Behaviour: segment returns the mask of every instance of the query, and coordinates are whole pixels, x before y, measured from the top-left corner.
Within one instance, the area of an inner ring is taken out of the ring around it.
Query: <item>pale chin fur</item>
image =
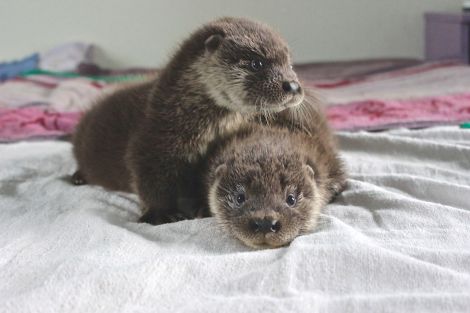
[[[233,236],[242,242],[247,246],[254,249],[273,249],[286,246],[290,244],[294,238],[296,238],[298,234],[294,236],[288,240],[282,243],[277,244],[273,244],[265,241],[266,242],[260,243],[254,243],[248,239],[247,238],[243,238],[243,236],[237,236],[237,232],[232,230],[232,234],[235,235]]]
[[[247,246],[254,249],[275,249],[281,247],[287,246],[290,242],[278,245],[271,245],[266,243],[260,244],[254,244],[249,241],[243,239],[236,237],[241,241]]]
[[[241,102],[239,102],[238,106],[234,106],[233,103],[228,104],[222,106],[227,108],[231,110],[237,111],[241,113],[264,113],[262,112],[271,113],[278,113],[290,108],[293,108],[298,106],[303,102],[303,97],[295,101],[291,100],[279,105],[257,106],[255,105],[247,105]]]
[[[297,99],[293,98],[279,105],[271,104],[263,107],[260,111],[264,112],[273,113],[278,113],[290,108],[294,108],[300,105],[303,101],[303,97],[299,97],[299,99]]]
[[[304,98],[305,97],[299,97],[299,99],[295,100],[295,98],[285,103],[283,106],[285,109],[290,108],[296,107],[300,105],[303,102]]]

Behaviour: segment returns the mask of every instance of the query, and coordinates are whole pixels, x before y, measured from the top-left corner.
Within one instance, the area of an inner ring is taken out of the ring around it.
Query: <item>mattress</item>
[[[0,304],[0,312],[260,312],[447,312],[468,312],[470,305],[470,162],[470,132],[456,127],[435,127],[423,130],[398,129],[379,133],[339,132],[341,152],[350,173],[348,189],[323,211],[317,228],[313,232],[297,238],[287,247],[268,250],[251,250],[219,229],[213,218],[184,221],[158,226],[136,223],[141,211],[134,195],[107,191],[95,186],[71,186],[68,176],[76,169],[69,142],[60,141],[24,142],[0,145]]]

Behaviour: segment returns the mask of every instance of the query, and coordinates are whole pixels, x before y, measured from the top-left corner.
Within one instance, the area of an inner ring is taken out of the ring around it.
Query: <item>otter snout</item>
[[[269,218],[265,218],[263,219],[253,219],[248,223],[248,227],[252,232],[257,233],[261,233],[265,234],[270,233],[275,233],[281,230],[281,223],[277,220]]]
[[[298,82],[294,81],[284,81],[282,84],[282,88],[286,93],[290,93],[295,94],[300,93],[301,89],[300,85]]]

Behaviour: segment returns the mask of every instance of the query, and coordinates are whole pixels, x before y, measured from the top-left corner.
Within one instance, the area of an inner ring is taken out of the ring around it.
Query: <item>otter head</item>
[[[304,92],[291,65],[291,58],[287,44],[280,36],[264,24],[241,18],[223,18],[207,25],[204,40],[205,51],[201,57],[196,67],[204,81],[205,88],[217,104],[234,111],[245,112],[259,112],[263,113],[276,112],[299,105],[303,100]]]
[[[321,207],[324,203],[323,196],[316,183],[316,175],[312,167],[306,159],[295,153],[276,153],[269,147],[259,143],[246,148],[241,152],[231,151],[232,157],[216,167],[213,174],[209,192],[209,206],[212,214],[226,230],[247,245],[255,248],[276,247],[283,246],[289,243],[297,236],[310,230],[314,227]]]

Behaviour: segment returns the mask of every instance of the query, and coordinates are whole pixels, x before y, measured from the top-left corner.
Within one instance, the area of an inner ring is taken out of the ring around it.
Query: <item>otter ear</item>
[[[225,164],[219,164],[214,173],[216,178],[218,179],[225,173],[227,169],[227,165]]]
[[[311,166],[307,164],[304,167],[307,173],[310,177],[311,179],[315,181],[315,172]]]
[[[209,36],[205,41],[205,46],[206,50],[210,53],[213,53],[220,45],[224,39],[223,35],[217,34],[216,34]]]

